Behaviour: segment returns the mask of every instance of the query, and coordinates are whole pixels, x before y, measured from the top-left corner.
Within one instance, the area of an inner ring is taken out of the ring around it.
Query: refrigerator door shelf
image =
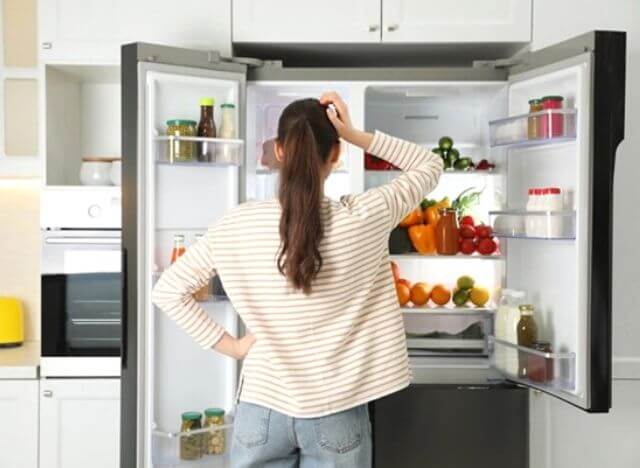
[[[572,108],[565,109],[549,109],[537,112],[524,114],[489,122],[490,132],[490,147],[496,147],[504,146],[517,147],[536,146],[569,141],[574,141],[576,137],[577,110]]]
[[[494,232],[497,237],[510,238],[530,239],[553,240],[576,240],[576,215],[575,211],[568,210],[564,211],[538,211],[516,210],[507,210],[505,211],[492,211],[489,213]]]
[[[152,461],[154,467],[172,467],[205,466],[209,468],[223,468],[229,466],[229,454],[233,432],[233,422],[228,419],[224,425],[207,427],[187,432],[171,432],[157,429],[152,431]],[[210,444],[221,449],[222,453],[215,455],[209,455],[205,453],[201,457],[194,460],[184,460],[181,456],[181,445],[189,442],[201,443],[205,451]],[[211,436],[216,437],[212,441]]]
[[[475,260],[496,261],[505,260],[505,256],[501,254],[482,255],[475,253],[470,255],[466,255],[461,253],[454,255],[423,254],[416,252],[409,252],[411,253],[395,254],[391,254],[390,257],[394,260],[420,260],[422,259],[431,261],[436,259],[441,260],[463,260],[461,261]]]
[[[492,366],[508,378],[508,379],[542,391],[559,391],[575,395],[576,384],[575,367],[576,354],[572,352],[541,352],[528,347],[520,346],[489,336],[488,339]]]
[[[164,164],[188,165],[211,166],[241,166],[243,155],[242,148],[244,144],[243,140],[235,139],[209,138],[205,137],[158,136],[153,139],[158,143],[157,151],[157,164]],[[180,145],[191,145],[193,153],[200,144],[206,144],[210,147],[208,151],[210,155],[211,161],[180,161],[174,159],[174,155],[180,152]]]

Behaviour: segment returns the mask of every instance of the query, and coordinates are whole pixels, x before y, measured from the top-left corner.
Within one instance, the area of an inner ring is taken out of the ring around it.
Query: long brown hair
[[[338,134],[326,115],[326,108],[316,99],[303,99],[292,102],[285,108],[279,119],[277,140],[283,149],[284,156],[280,173],[279,199],[282,211],[279,228],[281,240],[281,246],[277,260],[278,269],[291,283],[297,289],[301,289],[308,294],[311,290],[311,283],[322,267],[322,258],[318,249],[324,233],[321,217],[321,208],[324,178],[321,172],[331,155],[332,150],[339,141]]]

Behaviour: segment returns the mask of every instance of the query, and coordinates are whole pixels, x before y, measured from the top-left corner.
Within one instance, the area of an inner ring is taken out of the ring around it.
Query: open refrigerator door
[[[624,118],[624,33],[595,32],[585,37],[593,42],[577,54],[562,58],[560,51],[572,50],[565,44],[540,51],[524,58],[524,64],[512,70],[509,81],[507,117],[490,122],[491,147],[507,152],[506,203],[504,209],[490,213],[494,232],[501,237],[506,253],[506,288],[527,291],[527,302],[533,306],[532,319],[520,319],[516,341],[499,335],[490,338],[493,366],[509,380],[543,391],[588,411],[607,412],[611,405],[611,249],[613,174],[616,147],[621,140]],[[543,104],[542,111],[532,106]]]
[[[208,53],[138,44],[123,47],[124,222],[123,227],[127,300],[123,358],[122,465],[154,467],[177,466],[227,466],[230,441],[231,418],[238,378],[238,362],[211,351],[204,351],[164,313],[151,303],[151,293],[158,276],[215,221],[244,199],[244,119],[246,69],[244,65],[212,62]],[[219,282],[215,282],[195,296],[198,302],[213,319],[234,336],[239,330],[239,320]],[[218,136],[198,137],[193,127],[200,117],[199,103],[209,105],[214,102],[213,125],[227,124],[226,132],[218,131]]]

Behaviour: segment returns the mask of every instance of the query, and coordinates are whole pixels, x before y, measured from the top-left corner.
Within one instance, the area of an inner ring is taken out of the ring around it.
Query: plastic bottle
[[[528,237],[534,237],[535,233],[537,216],[533,215],[530,215],[525,217],[525,232]],[[529,188],[528,193],[528,198],[526,206],[526,211],[536,211],[536,203],[537,201],[535,193],[537,189]]]
[[[549,192],[547,196],[547,210],[554,212],[559,212],[563,211],[563,202],[561,189],[557,187],[548,187]],[[549,237],[560,237],[563,235],[564,227],[564,216],[551,216],[549,222]]]

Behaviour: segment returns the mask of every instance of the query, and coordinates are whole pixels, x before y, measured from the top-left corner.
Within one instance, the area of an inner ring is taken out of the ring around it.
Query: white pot
[[[112,184],[116,186],[120,186],[121,184],[121,160],[114,160],[111,164],[110,175],[110,179]]]
[[[80,170],[80,181],[82,185],[111,185],[111,168],[112,164],[111,161],[107,161],[103,162],[99,161],[83,161]]]

